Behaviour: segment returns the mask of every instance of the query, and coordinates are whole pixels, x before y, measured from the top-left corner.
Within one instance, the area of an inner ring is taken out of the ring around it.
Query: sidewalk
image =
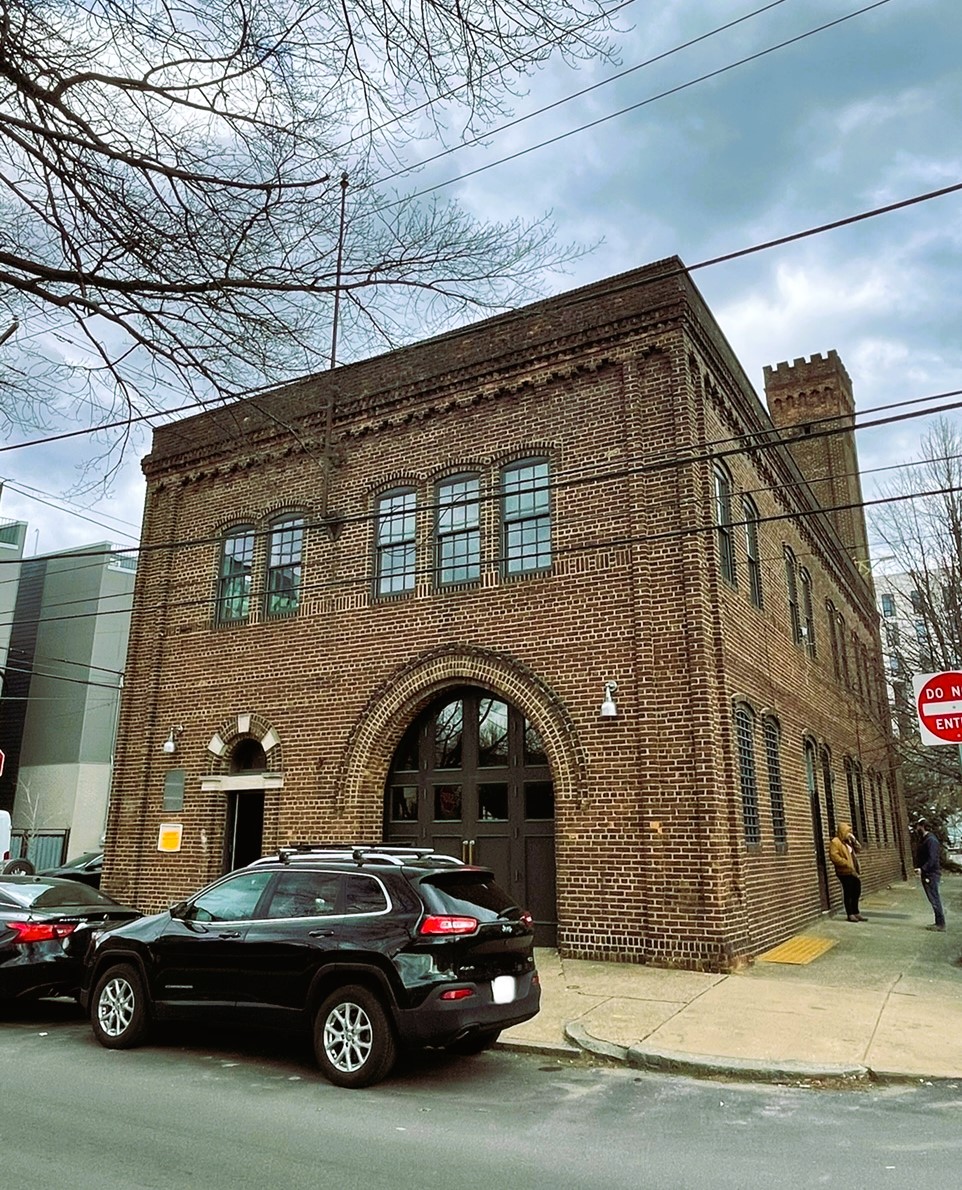
[[[502,1033],[502,1046],[577,1054],[581,1049],[643,1068],[776,1081],[877,1079],[888,1080],[962,1078],[962,909],[962,876],[944,875],[941,889],[948,925],[945,933],[927,931],[933,914],[915,876],[861,899],[867,922],[854,924],[840,917],[823,917],[801,931],[796,950],[817,950],[819,940],[834,944],[805,965],[759,961],[736,975],[709,974],[647,966],[562,959],[554,949],[536,952],[543,992],[542,1009],[537,1018]]]

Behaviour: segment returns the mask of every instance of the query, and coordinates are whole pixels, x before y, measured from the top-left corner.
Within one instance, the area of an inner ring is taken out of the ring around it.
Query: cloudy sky
[[[851,0],[781,0],[762,11],[759,0],[634,0],[621,14],[628,31],[618,38],[619,64],[553,65],[527,79],[528,93],[516,105],[517,117],[555,106],[425,168],[416,185],[438,184],[480,218],[506,220],[552,213],[561,240],[596,245],[563,275],[544,278],[545,293],[561,292],[677,253],[688,266],[962,182],[962,4],[957,0],[886,0],[870,6]],[[916,401],[898,413],[953,403],[919,401],[962,386],[962,192],[695,271],[693,277],[753,383],[762,392],[764,365],[837,349],[853,380],[857,407],[868,421],[899,402]],[[147,431],[137,431],[109,497],[68,507],[59,499],[77,479],[77,467],[98,448],[87,439],[0,452],[1,516],[28,521],[28,555],[106,540],[122,545],[136,542],[143,492],[138,459],[150,448]],[[866,498],[906,460],[917,456],[927,420],[915,416],[884,428],[859,431]],[[748,18],[712,36],[704,36],[742,16]]]

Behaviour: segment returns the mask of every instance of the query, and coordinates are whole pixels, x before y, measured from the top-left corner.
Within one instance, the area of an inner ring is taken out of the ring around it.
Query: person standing
[[[919,820],[917,827],[920,837],[916,859],[916,870],[922,881],[923,889],[933,909],[935,917],[934,924],[926,927],[931,930],[945,931],[945,917],[940,895],[941,866],[940,861],[940,842],[925,820]]]
[[[860,922],[868,920],[859,913],[859,904],[861,889],[858,854],[862,846],[854,835],[851,825],[842,821],[830,843],[830,857],[842,887],[845,911],[849,922]]]

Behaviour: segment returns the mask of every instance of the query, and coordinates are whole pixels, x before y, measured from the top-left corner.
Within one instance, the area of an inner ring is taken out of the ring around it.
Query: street
[[[506,1187],[748,1187],[762,1185],[881,1187],[946,1179],[962,1157],[958,1118],[962,1089],[959,1084],[829,1090],[704,1082],[546,1056],[497,1051],[470,1060],[431,1054],[410,1059],[383,1085],[359,1093],[334,1089],[316,1075],[305,1045],[267,1035],[201,1037],[196,1030],[165,1030],[161,1043],[119,1053],[98,1048],[76,1006],[60,1001],[18,1010],[0,1022],[0,1067],[3,1093],[0,1138],[4,1184],[25,1190],[197,1187],[222,1188],[335,1186],[348,1190],[455,1185],[466,1190]]]

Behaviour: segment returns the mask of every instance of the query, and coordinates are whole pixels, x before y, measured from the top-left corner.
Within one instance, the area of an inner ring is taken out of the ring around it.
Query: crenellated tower
[[[773,423],[782,431],[789,450],[820,504],[825,508],[843,545],[864,572],[868,553],[867,534],[854,429],[854,402],[850,378],[836,351],[831,349],[826,356],[815,353],[809,361],[801,358],[764,368],[766,398]]]

